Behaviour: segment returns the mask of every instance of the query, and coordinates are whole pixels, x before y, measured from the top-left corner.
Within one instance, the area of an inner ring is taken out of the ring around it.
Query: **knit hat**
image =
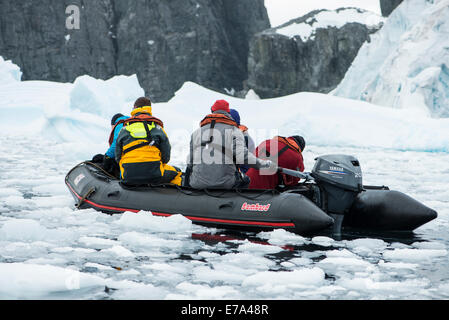
[[[305,139],[301,136],[294,136],[290,137],[293,138],[296,142],[300,148],[302,152],[303,151],[304,151],[306,144]]]
[[[230,109],[230,114],[234,120],[239,126],[240,124],[240,116],[237,110],[233,109]]]
[[[214,112],[219,110],[226,111],[224,112],[230,113],[230,109],[229,104],[227,101],[223,100],[217,100],[211,108],[212,112]]]
[[[124,115],[120,113],[119,113],[115,115],[114,115],[111,120],[111,125],[115,125],[117,122],[119,118],[124,117]]]

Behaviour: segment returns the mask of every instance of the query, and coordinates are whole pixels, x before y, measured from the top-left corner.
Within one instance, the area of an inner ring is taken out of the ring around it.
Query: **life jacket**
[[[302,155],[301,149],[297,143],[293,138],[289,138],[277,136],[272,140],[276,139],[286,145],[285,146],[285,147],[278,151],[277,157],[279,158],[283,153],[290,149],[301,155]],[[270,152],[264,148],[263,148],[257,153],[264,158],[265,154],[268,158],[269,157],[271,156]]]
[[[281,137],[279,136],[275,138],[277,138],[279,142],[283,142],[286,146],[280,150],[279,150],[278,154],[278,158],[285,152],[290,149],[299,154],[302,159],[302,152],[300,147],[296,141],[292,138]],[[287,177],[286,175],[280,172],[278,172],[278,184],[281,185],[286,185]]]
[[[302,154],[301,149],[297,142],[292,138],[281,137],[279,136],[275,138],[279,139],[278,140],[286,145],[284,148],[279,151],[278,157],[283,154],[283,153],[289,149],[290,149],[296,152],[297,153]]]
[[[109,139],[109,145],[111,146],[114,140],[114,133],[116,128],[121,124],[125,125],[138,122],[156,123],[157,124],[161,127],[163,128],[164,126],[163,122],[159,119],[151,115],[151,107],[140,107],[142,108],[137,108],[132,111],[131,115],[132,117],[128,119],[122,120],[121,120],[115,124],[110,134]]]
[[[199,127],[203,127],[209,124],[215,126],[215,123],[221,123],[233,126],[238,128],[239,127],[237,123],[233,120],[223,114],[217,114],[219,113],[215,114],[210,114],[205,117],[201,122]]]
[[[237,128],[239,127],[237,123],[232,119],[223,114],[216,113],[214,114],[210,114],[208,115],[201,121],[200,126],[203,127],[209,124],[210,124],[210,135],[209,140],[201,142],[201,147],[205,147],[213,142],[214,137],[213,134],[213,130],[216,124],[217,123],[221,123],[229,125]],[[224,145],[222,145],[222,147],[221,151],[223,155],[226,155],[226,149]],[[235,164],[235,156],[233,156],[233,161]]]
[[[163,177],[166,167],[162,160],[162,156],[159,147],[153,137],[151,131],[159,126],[163,132],[163,125],[162,121],[152,116],[150,107],[144,107],[133,110],[131,118],[124,121],[122,131],[126,131],[129,136],[123,144],[122,151],[122,155],[120,159],[119,164],[121,175],[121,179],[127,183],[135,183],[157,182]]]

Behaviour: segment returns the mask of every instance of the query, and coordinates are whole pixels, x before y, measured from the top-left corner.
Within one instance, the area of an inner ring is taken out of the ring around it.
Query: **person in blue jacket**
[[[130,118],[131,117],[125,116],[124,115],[120,113],[115,115],[114,115],[111,120],[111,125],[112,129],[114,129],[114,135],[112,143],[110,147],[105,154],[108,158],[115,159],[115,155],[116,141],[120,132],[123,127],[123,124],[120,124],[114,128],[116,124],[122,120],[126,120]]]
[[[117,139],[119,134],[123,127],[123,123],[117,124],[121,121],[131,118],[120,113],[113,116],[111,120],[111,125],[113,130],[113,139],[111,144],[109,148],[105,154],[103,161],[103,166],[106,171],[115,175],[119,172],[119,168],[115,158],[115,152]]]

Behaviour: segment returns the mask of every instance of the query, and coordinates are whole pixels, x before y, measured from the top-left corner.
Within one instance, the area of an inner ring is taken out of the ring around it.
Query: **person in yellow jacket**
[[[177,185],[181,185],[182,179],[182,171],[167,164],[170,160],[171,146],[162,121],[152,116],[152,109],[150,99],[143,97],[136,100],[133,110],[131,114],[131,118],[121,121],[115,125],[123,124],[123,127],[118,136],[115,151],[115,156],[120,168],[120,180],[126,185],[164,184],[169,183]]]

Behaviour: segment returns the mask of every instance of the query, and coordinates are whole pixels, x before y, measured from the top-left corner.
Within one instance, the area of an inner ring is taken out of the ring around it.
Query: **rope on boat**
[[[105,170],[100,166],[92,162],[88,161],[81,163],[83,164],[87,164],[91,165],[100,170],[104,173],[109,177],[115,180],[118,180],[117,177],[114,176]]]
[[[90,189],[80,200],[75,206],[79,210],[82,205],[88,198],[89,197],[97,190],[94,187]]]

